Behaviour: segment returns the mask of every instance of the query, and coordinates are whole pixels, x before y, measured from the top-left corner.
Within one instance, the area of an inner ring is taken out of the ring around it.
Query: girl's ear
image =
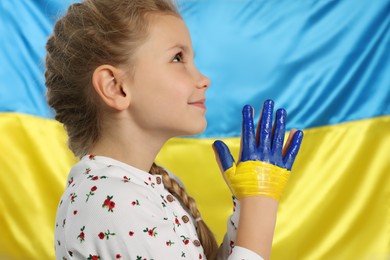
[[[123,82],[125,78],[122,71],[110,65],[102,65],[95,69],[92,78],[92,83],[97,93],[101,98],[109,107],[119,111],[124,110],[128,108],[130,104],[130,94],[128,90],[123,86]]]

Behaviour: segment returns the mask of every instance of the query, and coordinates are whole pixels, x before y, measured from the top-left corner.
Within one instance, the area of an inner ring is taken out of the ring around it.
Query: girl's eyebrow
[[[167,51],[172,49],[179,48],[183,50],[184,52],[188,53],[192,53],[191,49],[186,45],[179,44],[175,44],[175,45],[167,49]],[[195,53],[193,53],[193,57],[195,58]]]

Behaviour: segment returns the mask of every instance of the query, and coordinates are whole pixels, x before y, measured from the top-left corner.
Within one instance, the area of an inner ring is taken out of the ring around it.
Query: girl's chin
[[[200,123],[195,126],[191,127],[191,129],[188,129],[188,131],[181,133],[180,136],[191,136],[198,135],[204,132],[207,126],[207,122],[205,119],[204,122]]]
[[[200,134],[204,132],[207,126],[207,122],[205,118],[204,121],[202,124],[202,125],[199,126],[199,128],[197,128],[195,133],[193,134],[196,135]]]

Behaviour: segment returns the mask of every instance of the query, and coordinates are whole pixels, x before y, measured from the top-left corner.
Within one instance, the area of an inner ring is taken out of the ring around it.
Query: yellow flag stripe
[[[71,166],[75,162],[75,158],[67,148],[66,141],[66,136],[61,125],[53,120],[18,114],[10,114],[1,113],[0,118],[0,150],[2,154],[0,158],[0,208],[0,229],[2,234],[0,238],[0,259],[54,259],[54,225],[56,208],[65,186],[66,178]]]
[[[293,168],[288,185],[281,199],[272,255],[272,259],[387,259],[390,255],[390,173],[390,116],[376,118],[306,130],[300,153]],[[66,146],[66,135],[61,125],[53,120],[13,113],[1,113],[0,118],[0,148],[4,156],[0,156],[0,206],[2,210],[0,214],[0,258],[11,259],[54,259],[53,239],[55,211],[60,197],[65,187],[67,174],[76,160]],[[180,177],[189,192],[197,201],[203,217],[215,232],[220,243],[226,228],[226,221],[232,210],[231,196],[215,161],[211,145],[215,139],[196,139],[176,138],[168,141],[157,158],[157,162]],[[236,160],[239,151],[240,137],[224,139]]]

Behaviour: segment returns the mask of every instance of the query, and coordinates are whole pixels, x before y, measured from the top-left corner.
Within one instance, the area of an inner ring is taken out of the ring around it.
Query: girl
[[[56,119],[65,125],[69,138],[69,147],[81,160],[72,168],[68,178],[68,184],[57,209],[55,233],[56,259],[256,259],[269,258],[276,217],[277,206],[302,139],[302,131],[294,131],[283,150],[286,112],[282,109],[277,111],[275,124],[272,130],[273,101],[264,102],[262,115],[256,134],[253,122],[253,109],[246,105],[243,110],[243,128],[241,157],[237,166],[225,144],[219,141],[214,144],[217,160],[225,179],[235,198],[236,208],[228,223],[228,231],[223,243],[219,248],[212,233],[202,219],[195,202],[186,192],[183,186],[177,178],[153,162],[160,149],[168,139],[177,136],[200,134],[205,128],[205,93],[211,82],[194,67],[194,55],[189,33],[175,6],[168,0],[87,0],[69,7],[67,13],[56,23],[53,34],[47,42],[46,83],[48,90],[48,103],[56,111]]]

